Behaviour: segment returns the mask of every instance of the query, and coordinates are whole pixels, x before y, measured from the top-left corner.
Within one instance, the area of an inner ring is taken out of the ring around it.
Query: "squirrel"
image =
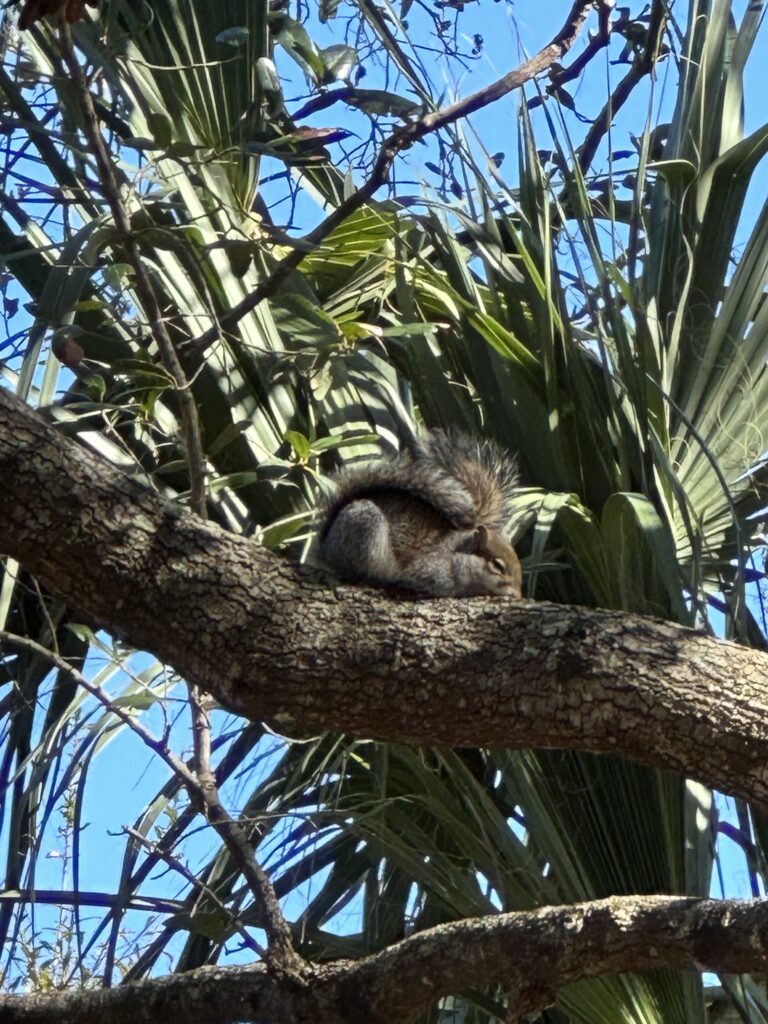
[[[509,515],[509,504],[519,478],[515,461],[492,442],[481,441],[464,434],[435,430],[389,459],[343,470],[334,477],[335,492],[321,504],[322,523],[319,531],[318,556],[341,580],[409,590],[432,596],[503,595],[518,598],[522,596],[521,564],[512,546],[499,532]]]

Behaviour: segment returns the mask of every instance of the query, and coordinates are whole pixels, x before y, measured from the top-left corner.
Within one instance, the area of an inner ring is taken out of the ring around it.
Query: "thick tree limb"
[[[577,979],[659,967],[694,968],[728,972],[768,970],[768,901],[720,901],[658,896],[635,896],[472,919],[431,928],[362,961],[318,965],[301,979],[272,975],[260,968],[205,968],[107,990],[23,996],[0,996],[0,1017],[4,1024],[163,1024],[170,1019],[195,1024],[265,1021],[321,1021],[325,1024],[407,1024],[439,998],[485,985],[500,984],[509,995],[510,1008],[520,1015],[551,1003],[558,988]]]
[[[284,716],[305,727],[339,730],[382,739],[453,745],[555,748],[614,753],[689,775],[768,809],[768,656],[672,624],[620,613],[539,603],[486,599],[401,600],[364,588],[331,589],[323,581],[167,502],[68,440],[7,391],[0,389],[0,549],[18,559],[54,592],[136,646],[150,650],[229,707],[255,719]]]

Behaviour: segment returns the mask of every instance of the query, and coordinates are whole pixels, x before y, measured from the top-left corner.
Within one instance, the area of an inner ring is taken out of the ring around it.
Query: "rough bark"
[[[16,398],[0,388],[0,550],[17,558],[50,589],[135,645],[150,650],[229,707],[249,717],[287,719],[310,729],[325,728],[385,739],[433,744],[552,748],[610,752],[684,773],[768,809],[768,656],[668,623],[620,613],[540,603],[493,599],[413,601],[362,588],[339,588],[191,515],[68,440]]]
[[[612,898],[578,905],[496,915],[439,926],[414,936],[364,960],[316,966],[303,977],[267,973],[263,968],[206,968],[95,992],[71,992],[26,996],[0,996],[0,1019],[6,1024],[150,1024],[172,1020],[192,1024],[268,1021],[321,1022],[325,1024],[406,1024],[438,999],[480,985],[501,985],[517,1015],[551,1004],[558,988],[581,978],[661,967],[694,967],[725,972],[764,971],[768,968],[768,901],[717,901],[654,896]]]

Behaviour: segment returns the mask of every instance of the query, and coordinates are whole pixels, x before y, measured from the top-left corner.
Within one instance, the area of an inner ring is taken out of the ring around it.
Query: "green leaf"
[[[153,152],[164,148],[156,139],[139,136],[130,136],[123,140],[125,146],[136,150],[140,152]]]
[[[95,635],[92,629],[88,626],[83,624],[68,622],[65,627],[76,636],[80,640],[84,642],[91,643],[95,640]]]
[[[325,70],[324,81],[347,80],[350,76],[359,62],[359,56],[357,50],[351,46],[340,44],[334,44],[319,51],[319,55]]]
[[[691,616],[685,606],[673,539],[648,498],[640,494],[618,493],[609,497],[604,506],[601,522],[601,527],[615,585],[618,589],[618,606],[630,611],[690,622]]]
[[[273,61],[267,57],[260,57],[256,62],[257,79],[266,103],[267,112],[270,118],[274,118],[285,110],[283,93],[279,77]]]
[[[147,120],[153,138],[161,148],[165,149],[171,144],[173,132],[171,121],[166,115],[152,112],[148,115]]]
[[[121,288],[125,283],[128,278],[132,277],[133,273],[133,267],[126,263],[114,262],[104,270],[104,278],[106,283],[110,286],[117,289]]]
[[[301,463],[305,463],[309,458],[311,449],[309,440],[302,434],[296,431],[290,430],[285,432],[285,440],[289,442],[296,458]]]
[[[253,470],[251,471],[243,471],[226,474],[213,478],[207,483],[211,494],[227,490],[236,491],[241,488],[257,483],[264,478],[260,471]]]
[[[303,25],[299,22],[281,13],[275,13],[269,14],[269,19],[275,39],[296,62],[309,77],[318,83],[324,79],[325,67],[320,52]]]
[[[231,926],[229,917],[224,911],[215,910],[211,911],[197,911],[193,913],[181,913],[170,915],[167,922],[172,926],[215,940],[221,939],[227,931],[227,926]]]
[[[374,433],[366,433],[358,435],[331,436],[317,439],[311,442],[310,449],[313,454],[316,454],[330,450],[339,449],[364,444],[376,444],[380,438]]]
[[[421,104],[405,98],[389,91],[373,89],[362,89],[358,88],[344,98],[344,102],[363,111],[372,116],[394,116],[404,120],[421,110]],[[440,173],[438,168],[435,173]]]

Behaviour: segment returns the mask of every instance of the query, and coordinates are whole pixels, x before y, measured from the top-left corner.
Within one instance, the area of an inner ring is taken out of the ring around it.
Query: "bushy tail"
[[[472,496],[475,513],[475,523],[498,531],[510,517],[512,497],[520,479],[515,459],[492,441],[480,439],[458,431],[433,430],[424,438],[416,442],[414,456],[416,460],[424,459],[440,468],[449,476],[460,482],[464,491]]]
[[[518,478],[516,462],[493,442],[477,439],[463,433],[436,430],[413,441],[409,447],[392,458],[344,470],[334,478],[335,494],[323,501],[324,534],[339,511],[350,502],[371,494],[389,491],[404,493],[424,501],[444,516],[456,528],[469,528],[480,525],[499,530],[509,517],[509,506]]]

